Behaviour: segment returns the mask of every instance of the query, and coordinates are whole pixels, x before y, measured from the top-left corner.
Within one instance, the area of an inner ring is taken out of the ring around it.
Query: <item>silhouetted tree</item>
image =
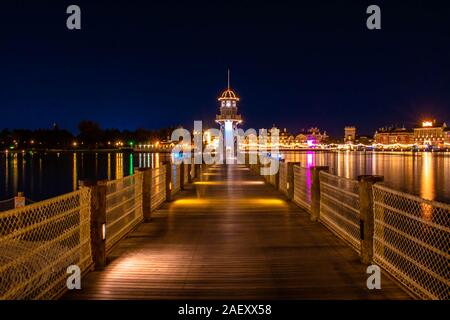
[[[78,138],[83,142],[85,146],[90,147],[94,146],[97,147],[102,140],[102,135],[103,133],[101,128],[99,124],[93,121],[89,121],[85,120],[86,121],[81,121],[78,126],[79,132]]]

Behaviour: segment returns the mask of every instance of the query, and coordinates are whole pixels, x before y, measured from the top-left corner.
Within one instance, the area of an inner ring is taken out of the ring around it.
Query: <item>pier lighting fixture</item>
[[[73,142],[73,146],[76,147],[77,146],[77,142]]]
[[[102,226],[102,240],[106,240],[106,223],[103,223]]]

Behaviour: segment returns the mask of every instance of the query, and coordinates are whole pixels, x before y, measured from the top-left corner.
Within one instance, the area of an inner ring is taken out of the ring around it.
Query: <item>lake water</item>
[[[34,201],[39,201],[78,189],[78,180],[103,179],[111,180],[132,174],[135,167],[154,167],[163,161],[170,159],[170,154],[114,153],[74,153],[70,152],[52,153],[39,153],[0,154],[0,200],[10,199],[20,192],[24,192],[26,197]],[[419,195],[426,199],[437,200],[450,203],[450,153],[391,153],[361,152],[284,152],[286,161],[300,162],[307,167],[317,165],[328,165],[333,173],[348,178],[355,178],[359,175],[366,174],[384,175],[386,184],[396,189]]]
[[[418,195],[429,200],[436,200],[450,203],[450,153],[418,153],[406,152],[402,153],[398,152],[393,153],[379,152],[357,152],[343,151],[341,152],[287,152],[284,154],[286,161],[293,162],[299,162],[306,167],[315,166],[329,166],[331,172],[336,175],[352,179],[356,179],[360,175],[380,175],[384,176],[385,184],[390,187],[402,191]]]
[[[76,190],[80,180],[104,179],[112,180],[133,174],[135,167],[157,167],[161,162],[170,158],[169,154],[141,154],[137,154],[121,152],[115,153],[98,152],[80,153],[67,152],[55,153],[41,153],[0,154],[0,200],[10,199],[20,192],[24,192],[25,197],[34,201],[39,201]]]

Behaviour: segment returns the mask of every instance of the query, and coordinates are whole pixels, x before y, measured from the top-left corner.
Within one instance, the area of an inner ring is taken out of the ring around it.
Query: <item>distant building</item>
[[[372,145],[374,142],[374,138],[372,136],[368,135],[359,135],[361,136],[356,136],[356,144],[367,145]]]
[[[346,126],[344,129],[344,143],[353,144],[356,142],[356,127],[352,126]]]
[[[444,145],[450,143],[450,130],[445,123],[438,123],[434,120],[435,121],[425,121],[420,124],[414,128],[414,143],[420,146],[428,145],[429,146],[436,146],[440,147]]]
[[[320,144],[325,143],[329,137],[325,131],[321,132],[319,128],[315,127],[308,129],[304,129],[299,133],[295,135],[288,132],[286,128],[280,131],[274,124],[271,129],[267,130],[268,140],[269,144],[271,141],[271,130],[274,129],[278,129],[279,131],[279,145],[281,148],[285,147],[292,148],[296,147],[307,146],[311,147]]]
[[[279,136],[279,141],[280,145],[284,145],[286,146],[291,145],[294,141],[294,135],[288,132],[286,128],[285,128],[281,131],[280,129]],[[276,129],[275,125],[274,124],[273,129],[275,128]]]
[[[321,132],[319,128],[315,127],[313,127],[307,130],[303,130],[299,133],[297,134],[295,138],[295,142],[301,144],[305,144],[313,145],[325,143],[328,139],[329,138],[326,132],[326,131]]]
[[[375,133],[374,138],[376,144],[390,145],[395,144],[400,144],[409,145],[414,144],[414,134],[412,130],[409,130],[404,127],[399,128],[393,127],[388,127],[386,128],[382,128],[378,129]]]

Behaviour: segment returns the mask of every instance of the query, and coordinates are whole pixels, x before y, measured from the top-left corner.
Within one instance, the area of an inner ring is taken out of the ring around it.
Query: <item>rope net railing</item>
[[[156,210],[166,199],[166,166],[160,166],[162,167],[152,169],[151,178],[152,176],[151,187],[151,211]]]
[[[13,198],[9,199],[0,201],[0,212],[11,210],[16,208],[16,198]],[[25,197],[24,200],[25,200],[24,202],[25,206],[35,203],[35,201]]]
[[[296,165],[294,167],[294,196],[293,201],[298,205],[309,211],[311,210],[311,195],[312,175],[311,170],[302,166]]]
[[[66,288],[67,268],[72,265],[77,265],[83,271],[87,270],[92,264],[90,237],[90,219],[91,189],[83,188],[78,191],[30,205],[25,207],[0,213],[0,300],[11,299],[52,299],[61,294]]]
[[[381,266],[413,292],[423,299],[433,299],[448,300],[450,296],[449,267],[450,219],[450,205],[423,199],[419,197],[397,191],[378,184],[373,187],[374,205],[374,261]]]
[[[180,191],[181,183],[181,172],[180,165],[173,164],[172,166],[171,164],[171,176],[172,188],[171,192],[173,196],[174,195]]]
[[[285,162],[280,162],[279,171],[279,191],[285,195],[287,195],[288,191],[287,186],[287,180],[288,168],[288,164]]]
[[[135,174],[121,179],[107,182],[106,203],[106,249],[109,250],[134,227],[143,220],[143,210],[142,206],[143,188],[143,176],[142,172],[135,172]]]
[[[359,192],[359,181],[336,176],[323,171],[320,171],[320,221],[328,228],[344,240],[349,243],[351,247],[359,253],[361,252],[360,233],[360,215]]]

